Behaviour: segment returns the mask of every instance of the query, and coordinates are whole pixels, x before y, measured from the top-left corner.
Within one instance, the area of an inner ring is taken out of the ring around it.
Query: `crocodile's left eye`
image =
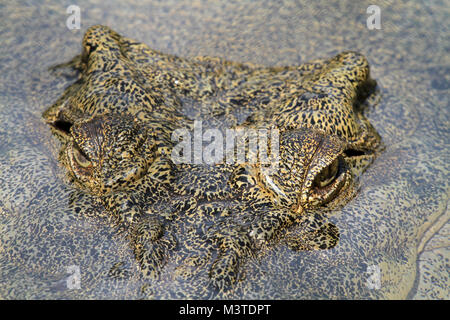
[[[316,177],[314,181],[314,185],[319,188],[323,188],[329,185],[337,178],[339,171],[339,158],[336,158],[331,164],[323,169],[322,170]]]
[[[78,165],[84,168],[88,169],[92,167],[92,164],[90,160],[88,160],[87,156],[80,150],[74,146],[73,151],[74,158]]]
[[[92,176],[94,166],[93,164],[85,153],[75,145],[71,144],[67,149],[67,153],[71,169],[77,178],[83,181],[87,179]]]

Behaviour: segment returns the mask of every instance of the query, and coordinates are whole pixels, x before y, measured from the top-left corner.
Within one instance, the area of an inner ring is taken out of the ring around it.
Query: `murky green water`
[[[378,81],[380,92],[377,101],[369,101],[368,116],[383,139],[386,149],[364,175],[358,196],[342,210],[333,213],[330,218],[341,232],[339,244],[331,250],[312,252],[293,252],[281,246],[246,267],[246,278],[239,283],[234,298],[449,298],[450,227],[448,223],[450,113],[448,97],[450,79],[449,34],[449,8],[444,1],[362,1],[261,2],[177,1],[73,1],[81,10],[81,30],[69,30],[66,26],[68,1],[0,1],[0,227],[0,297],[7,299],[20,298],[158,298],[191,297],[183,288],[185,282],[175,275],[169,264],[158,282],[144,282],[133,276],[126,280],[113,279],[107,274],[113,264],[133,265],[133,256],[127,243],[93,213],[82,216],[73,210],[73,204],[83,196],[63,181],[64,171],[57,164],[58,143],[41,118],[42,112],[57,99],[72,80],[48,72],[49,66],[67,61],[80,52],[80,44],[84,31],[93,24],[105,24],[122,34],[147,44],[154,49],[183,56],[207,55],[268,65],[294,65],[316,58],[331,56],[342,50],[361,51],[371,63],[372,77]],[[381,8],[381,29],[368,30],[366,8],[373,3]],[[69,265],[80,269],[80,289],[68,286]],[[199,286],[205,285],[205,276],[200,274],[197,280]],[[265,279],[264,286],[254,285],[253,279]],[[379,287],[369,285],[379,275]]]

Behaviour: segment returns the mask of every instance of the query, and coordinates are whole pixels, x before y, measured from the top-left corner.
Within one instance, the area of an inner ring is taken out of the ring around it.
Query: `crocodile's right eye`
[[[339,158],[336,158],[331,164],[323,169],[317,176],[314,183],[316,187],[320,188],[324,188],[330,184],[337,178],[339,170]]]

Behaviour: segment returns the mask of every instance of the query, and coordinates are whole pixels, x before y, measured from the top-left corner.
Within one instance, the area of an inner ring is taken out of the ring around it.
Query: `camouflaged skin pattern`
[[[185,259],[182,273],[187,279],[194,276],[196,268],[209,268],[210,285],[219,290],[228,290],[240,277],[240,267],[250,258],[274,242],[285,241],[292,250],[311,250],[331,248],[338,242],[339,232],[332,224],[324,223],[318,212],[344,205],[356,192],[357,178],[374,158],[381,145],[379,136],[362,113],[362,102],[376,85],[371,79],[367,59],[357,52],[343,52],[330,59],[319,59],[299,66],[269,67],[231,62],[219,58],[201,57],[185,59],[155,51],[143,44],[121,36],[105,26],[93,26],[84,34],[82,54],[63,66],[79,70],[78,80],[68,88],[58,101],[43,114],[45,118],[61,141],[60,163],[67,169],[69,179],[81,190],[93,196],[108,214],[112,224],[118,227],[129,240],[144,277],[155,278],[170,259]],[[279,170],[268,175],[259,163],[229,164],[175,164],[171,158],[173,143],[170,136],[175,129],[184,127],[192,131],[196,120],[201,120],[204,128],[217,128],[223,132],[229,128],[277,128],[280,132]],[[302,225],[301,231],[291,235],[288,228],[294,224]]]

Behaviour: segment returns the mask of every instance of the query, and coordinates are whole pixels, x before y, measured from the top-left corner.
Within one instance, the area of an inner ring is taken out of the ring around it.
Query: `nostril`
[[[56,120],[56,121],[52,123],[52,126],[59,130],[69,134],[70,133],[70,129],[73,124],[71,122],[63,120]]]

